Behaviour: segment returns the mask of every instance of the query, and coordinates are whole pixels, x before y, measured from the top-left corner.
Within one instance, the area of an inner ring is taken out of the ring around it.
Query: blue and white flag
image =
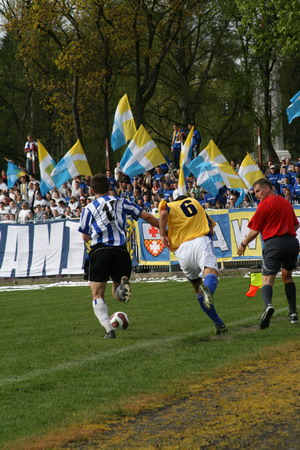
[[[298,93],[294,95],[292,99],[290,100],[291,104],[289,106],[286,110],[288,118],[288,123],[290,124],[293,120],[295,118],[300,116],[300,90]]]
[[[197,179],[197,185],[202,187],[209,193],[215,197],[218,193],[220,188],[224,186],[225,184],[220,173],[216,164],[212,162],[205,162],[201,154],[190,163],[188,167]]]
[[[183,146],[182,147],[180,155],[180,170],[179,174],[178,187],[179,195],[185,195],[186,193],[185,178],[189,175],[191,171],[188,167],[191,161],[192,153],[192,148],[193,150],[192,143],[194,129],[194,125],[189,133],[185,142]]]
[[[92,176],[91,170],[85,154],[79,139],[75,144],[58,163],[51,173],[51,176],[57,188],[61,188],[62,184],[69,180],[78,175]]]
[[[120,167],[124,173],[131,177],[138,175],[150,170],[154,167],[166,162],[164,157],[144,127],[141,125],[128,146],[120,162]]]
[[[120,100],[115,113],[113,126],[111,138],[111,146],[114,151],[126,144],[130,139],[132,139],[136,132],[136,127],[134,119],[131,110],[127,94],[125,94]]]
[[[235,189],[240,188],[247,189],[246,185],[240,177],[230,165],[222,153],[213,141],[211,140],[205,148],[192,162],[188,167],[199,180],[199,185],[201,185],[207,190],[202,183],[205,183],[213,188],[214,184],[214,192],[224,185],[228,188]],[[213,194],[212,190],[208,190],[209,193]],[[205,161],[206,165],[201,167],[201,166]]]

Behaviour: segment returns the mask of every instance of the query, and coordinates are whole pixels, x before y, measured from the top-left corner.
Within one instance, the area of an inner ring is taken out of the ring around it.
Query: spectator
[[[42,220],[43,212],[41,204],[37,204],[35,208],[34,209],[34,219],[35,221],[39,221]]]
[[[153,182],[154,184],[154,180],[158,181],[158,182],[163,179],[164,181],[164,174],[161,169],[160,166],[157,166],[155,169],[155,174],[153,176]]]
[[[117,183],[116,179],[114,178],[116,177],[113,177],[111,170],[107,170],[106,172],[106,176],[110,184],[110,190],[114,192],[116,191]]]
[[[191,130],[193,126],[194,126],[194,129],[192,141],[192,159],[196,158],[198,156],[200,145],[202,139],[200,133],[193,124],[191,123],[188,124],[188,129]]]
[[[3,179],[4,178],[0,178],[0,190],[5,193],[6,191],[7,193],[7,185]]]
[[[39,203],[41,206],[45,206],[47,205],[47,201],[43,198],[40,192],[37,192],[36,194],[36,198],[33,204],[34,209]]]
[[[184,142],[185,135],[184,130],[180,129],[179,125],[177,123],[173,125],[173,132],[171,146],[171,152],[173,153],[174,163],[175,169],[179,169],[180,165],[180,159],[181,149],[182,145]]]
[[[26,157],[26,170],[29,175],[35,173],[35,163],[37,156],[37,142],[35,142],[31,134],[30,133],[27,137],[27,142],[25,143],[25,147],[24,149]]]
[[[24,223],[27,217],[29,212],[32,212],[29,207],[29,204],[25,201],[23,201],[21,205],[21,209],[18,215],[18,221],[22,223]]]
[[[120,162],[118,162],[117,161],[116,166],[114,170],[114,177],[117,182],[119,181],[120,173],[122,173],[122,171],[120,167]]]

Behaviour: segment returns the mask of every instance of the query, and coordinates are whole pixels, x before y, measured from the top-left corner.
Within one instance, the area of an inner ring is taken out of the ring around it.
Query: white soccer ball
[[[129,325],[129,319],[126,313],[124,312],[119,312],[121,311],[113,313],[110,317],[110,322],[114,329],[123,330],[127,329]]]

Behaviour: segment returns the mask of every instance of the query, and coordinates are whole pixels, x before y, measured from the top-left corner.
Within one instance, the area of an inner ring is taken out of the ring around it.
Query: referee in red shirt
[[[254,183],[253,187],[255,196],[260,202],[256,211],[248,225],[251,230],[238,247],[237,254],[243,256],[247,245],[261,233],[264,242],[263,255],[263,266],[262,271],[263,277],[262,296],[265,306],[265,310],[261,318],[260,329],[269,328],[270,320],[275,310],[272,304],[273,286],[276,275],[282,269],[282,278],[285,288],[285,292],[289,306],[289,319],[291,323],[296,323],[298,319],[296,304],[296,288],[292,276],[292,272],[296,267],[299,250],[299,242],[296,236],[296,231],[300,226],[292,206],[287,200],[279,196],[273,194],[272,185],[267,179],[263,178]]]

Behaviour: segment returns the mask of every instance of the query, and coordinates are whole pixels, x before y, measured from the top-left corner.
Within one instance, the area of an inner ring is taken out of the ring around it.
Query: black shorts
[[[119,283],[122,276],[130,277],[132,266],[130,255],[125,247],[112,247],[97,245],[92,248],[92,249],[89,255],[89,268],[88,281],[105,282],[110,279]]]
[[[297,263],[297,259],[299,252],[299,242],[297,238],[289,235],[284,235],[271,238],[265,241],[263,252],[263,262],[262,275],[271,275],[275,274],[279,272],[281,268],[291,271],[296,268]]]

